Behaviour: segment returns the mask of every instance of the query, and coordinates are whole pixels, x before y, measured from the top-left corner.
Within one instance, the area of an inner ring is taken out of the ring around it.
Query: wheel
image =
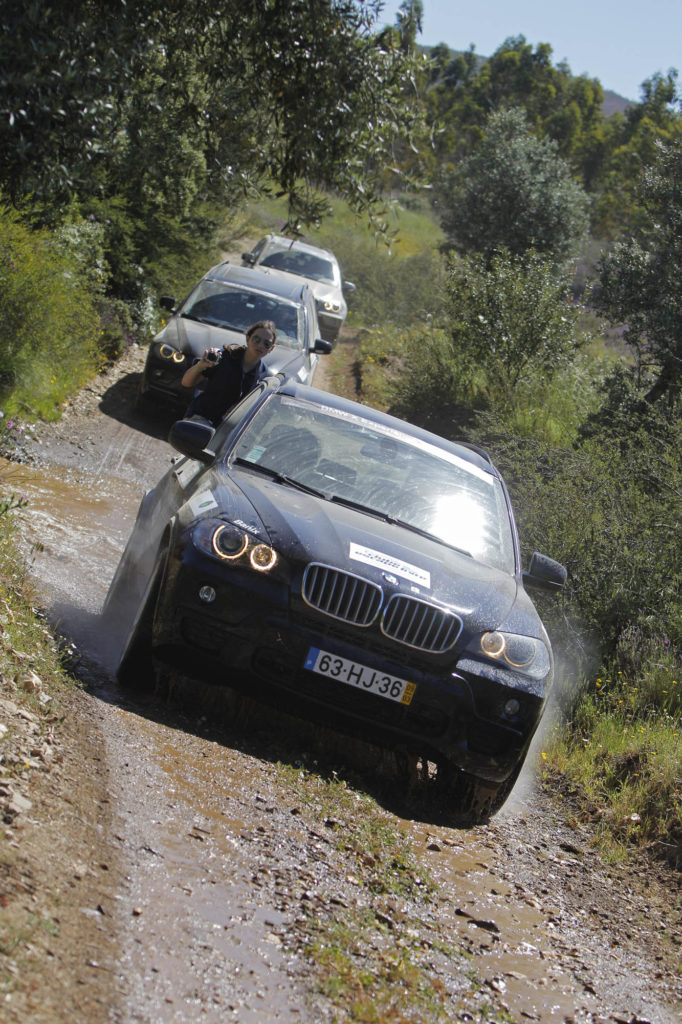
[[[152,654],[152,631],[154,614],[163,576],[163,558],[159,558],[153,575],[151,584],[146,593],[141,610],[135,620],[129,633],[116,673],[119,683],[126,688],[143,690],[154,688],[156,680]]]
[[[522,758],[509,777],[501,783],[491,782],[464,771],[448,761],[438,764],[437,782],[442,798],[447,801],[448,813],[452,815],[457,824],[467,826],[486,824],[501,809],[512,790],[517,780],[523,765]]]
[[[149,414],[152,410],[153,402],[151,397],[147,392],[142,390],[142,385],[140,384],[138,388],[134,399],[133,406],[134,411],[141,414]]]

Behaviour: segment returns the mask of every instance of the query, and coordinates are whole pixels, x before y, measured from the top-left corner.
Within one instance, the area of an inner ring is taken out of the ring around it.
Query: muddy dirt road
[[[13,986],[5,986],[0,1020],[58,1024],[221,1022],[425,1021],[682,1022],[679,894],[670,889],[677,881],[642,864],[626,869],[601,863],[591,847],[589,830],[525,778],[492,825],[464,831],[445,828],[424,808],[400,809],[372,765],[339,742],[240,704],[231,722],[157,696],[137,700],[119,691],[112,675],[113,656],[98,613],[143,492],[167,469],[172,453],[165,440],[169,421],[133,412],[133,398],[144,354],[135,349],[73,402],[59,424],[38,430],[40,443],[27,441],[24,466],[11,466],[12,486],[31,499],[22,517],[24,543],[51,622],[74,643],[74,671],[84,683],[58,724],[54,763],[35,779],[31,807],[4,832],[25,859],[25,906],[47,923],[12,950]],[[373,831],[399,836],[411,851],[387,865],[365,839]],[[360,1016],[361,994],[373,991],[377,1017]]]

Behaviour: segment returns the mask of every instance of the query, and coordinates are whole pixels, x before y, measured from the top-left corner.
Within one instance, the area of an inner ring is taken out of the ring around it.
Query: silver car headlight
[[[325,311],[337,313],[340,311],[340,303],[329,299],[326,299],[323,304]]]

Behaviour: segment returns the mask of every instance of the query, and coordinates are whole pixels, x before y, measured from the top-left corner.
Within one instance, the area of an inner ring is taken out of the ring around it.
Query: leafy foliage
[[[625,339],[637,354],[639,374],[652,374],[655,378],[646,396],[649,403],[666,397],[670,403],[678,398],[682,382],[682,139],[658,148],[656,163],[644,172],[641,182],[641,199],[648,221],[637,236],[616,245],[601,261],[600,288],[596,298],[597,306],[616,323],[625,323]]]
[[[558,155],[556,143],[548,139],[538,140],[530,133],[527,119],[520,109],[492,114],[485,125],[485,138],[439,190],[439,204],[444,230],[453,243],[462,250],[482,253],[488,258],[495,249],[504,248],[517,255],[532,249],[550,256],[558,263],[564,262],[572,253],[588,226],[588,200],[582,188],[573,178],[567,165]]]
[[[583,342],[576,328],[578,310],[567,301],[565,285],[557,278],[551,263],[535,252],[522,258],[500,250],[487,260],[479,255],[451,259],[447,280],[447,316],[438,323],[440,330],[417,328],[402,342],[404,350],[395,387],[395,409],[406,418],[429,425],[438,432],[449,433],[455,424],[467,424],[474,410],[492,409],[498,417],[506,415],[517,404],[524,404],[524,389],[539,381],[546,385],[570,360]]]
[[[57,197],[77,189],[80,199],[115,193],[138,199],[134,209],[186,215],[198,194],[234,199],[272,182],[290,197],[292,222],[324,212],[323,187],[339,191],[360,211],[370,214],[378,204],[377,188],[395,138],[418,127],[421,113],[407,99],[413,58],[371,31],[378,15],[378,0],[294,0],[288,4],[234,0],[220,9],[204,0],[158,6],[155,0],[143,0],[133,5],[117,0],[108,5],[22,4],[13,0],[3,5],[2,22],[5,72],[0,95],[0,143],[10,159],[5,162],[2,183],[14,198],[29,192]]]
[[[98,366],[99,356],[97,342],[98,322],[92,285],[88,286],[87,273],[83,273],[83,261],[66,242],[63,235],[56,240],[48,231],[29,231],[16,214],[6,208],[0,208],[0,317],[4,326],[0,342],[0,399],[6,412],[21,412],[27,415],[53,415],[56,405],[89,377]]]
[[[657,141],[670,142],[682,133],[676,72],[656,73],[642,83],[640,103],[631,103],[623,113],[604,116],[604,92],[599,81],[583,75],[574,77],[566,63],[552,64],[552,46],[540,42],[534,49],[522,35],[507,39],[490,58],[481,58],[472,50],[455,54],[442,44],[431,49],[430,73],[422,93],[429,123],[434,127],[433,176],[439,167],[451,171],[474,152],[485,135],[485,124],[491,113],[519,107],[526,113],[529,129],[538,140],[552,139],[559,153],[593,199],[591,217],[593,230],[605,238],[639,222],[640,211],[633,189],[642,167],[651,162]]]

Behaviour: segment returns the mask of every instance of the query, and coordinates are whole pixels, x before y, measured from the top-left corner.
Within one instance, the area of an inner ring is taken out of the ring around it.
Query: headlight
[[[325,311],[335,312],[336,313],[340,311],[340,303],[336,302],[332,300],[325,300],[323,304]]]
[[[269,572],[278,564],[278,555],[272,547],[258,540],[242,529],[234,524],[215,519],[204,519],[195,526],[192,533],[193,542],[202,552],[220,561],[251,568],[259,572]]]
[[[549,653],[545,644],[542,640],[527,636],[497,631],[483,633],[480,639],[480,651],[486,658],[507,666],[512,669],[535,678],[543,678],[549,670],[550,666]]]
[[[164,359],[171,360],[176,363],[180,363],[184,362],[186,358],[184,354],[167,343],[164,342],[159,344],[157,351],[160,357]]]
[[[214,551],[219,557],[231,560],[239,558],[244,552],[248,545],[248,540],[246,534],[231,525],[221,525],[212,533],[212,546]]]

